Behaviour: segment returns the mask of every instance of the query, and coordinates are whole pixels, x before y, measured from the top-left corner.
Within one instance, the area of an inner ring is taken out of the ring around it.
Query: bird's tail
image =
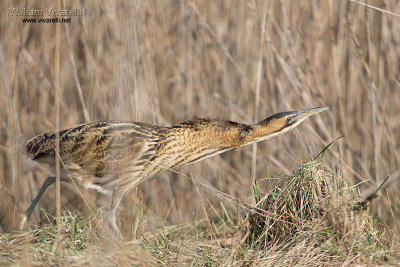
[[[33,159],[36,159],[49,154],[54,153],[55,141],[55,133],[53,132],[48,132],[34,137],[27,142],[26,147],[27,152],[33,154]]]

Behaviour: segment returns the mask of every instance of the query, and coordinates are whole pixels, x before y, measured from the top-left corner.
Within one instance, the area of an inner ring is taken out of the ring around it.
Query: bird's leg
[[[122,236],[119,228],[116,221],[116,217],[115,214],[116,210],[120,203],[122,198],[121,194],[119,191],[115,190],[112,195],[111,205],[108,217],[108,221],[113,231],[117,234],[119,238],[122,238]]]
[[[55,182],[56,178],[55,176],[49,176],[44,182],[41,187],[38,193],[25,213],[25,215],[22,220],[20,226],[21,229],[26,221],[29,221],[32,214],[40,199],[47,188]]]

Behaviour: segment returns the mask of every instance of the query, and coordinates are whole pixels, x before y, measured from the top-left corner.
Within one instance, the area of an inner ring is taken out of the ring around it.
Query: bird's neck
[[[222,147],[231,148],[233,149],[245,146],[254,143],[266,140],[279,134],[283,132],[278,124],[262,121],[253,125],[239,124],[234,124],[227,127],[222,127],[219,132],[219,135],[224,138],[216,138],[223,143]]]
[[[241,138],[240,137],[240,132],[238,140],[241,140],[240,145],[241,146],[245,146],[254,143],[262,141],[267,140],[279,134],[280,126],[269,123],[266,123],[263,121],[260,122],[249,126],[250,130]]]
[[[276,123],[269,121],[264,121],[251,125],[244,124],[227,121],[207,120],[198,119],[182,123],[171,128],[170,146],[178,146],[178,142],[183,142],[186,148],[192,150],[198,146],[204,149],[216,150],[233,149],[237,148],[268,139],[282,132]]]
[[[165,164],[165,157],[169,156],[168,163],[166,167],[171,168],[176,168],[182,166],[191,164],[230,150],[238,148],[253,143],[266,140],[278,134],[278,128],[274,125],[266,124],[262,122],[252,125],[241,124],[229,121],[207,120],[198,119],[182,123],[172,127],[168,130],[165,142],[162,147],[162,155],[156,159],[161,160],[159,164]]]

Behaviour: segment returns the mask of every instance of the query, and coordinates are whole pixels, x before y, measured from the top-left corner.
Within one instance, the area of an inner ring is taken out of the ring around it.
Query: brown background
[[[67,8],[93,8],[92,16],[72,17],[71,24],[61,24],[61,109],[60,116],[62,129],[90,120],[126,120],[168,125],[195,117],[221,118],[250,124],[277,112],[328,105],[330,110],[309,119],[294,131],[257,145],[256,177],[261,188],[268,189],[268,175],[290,174],[300,163],[310,161],[327,144],[340,136],[324,158],[324,162],[348,181],[349,186],[362,183],[359,187],[362,195],[375,189],[378,181],[391,176],[374,207],[381,220],[395,229],[400,226],[399,173],[400,80],[399,76],[400,56],[400,18],[370,9],[356,3],[344,1],[134,1],[119,2],[115,1],[67,1]],[[0,3],[1,94],[0,105],[0,216],[5,215],[4,228],[13,229],[19,224],[18,210],[11,200],[11,194],[24,210],[29,204],[47,175],[51,174],[47,168],[31,161],[25,150],[25,142],[37,134],[55,129],[54,80],[55,24],[24,24],[21,17],[10,16],[8,9],[13,7],[39,9],[56,8],[54,1],[4,1]],[[206,216],[204,212],[223,201],[231,210],[241,210],[221,196],[189,180],[184,174],[243,201],[251,202],[252,146],[179,169],[180,174],[167,172],[143,183],[124,200],[121,215],[129,219],[142,201],[148,208],[148,215],[174,223],[190,221]],[[73,211],[86,212],[87,208],[73,187],[62,186],[63,206]],[[52,186],[39,204],[47,210],[54,211],[55,194]],[[381,8],[400,14],[400,6],[392,0]],[[36,211],[34,221],[43,220]],[[382,5],[382,1],[370,1],[375,5]]]

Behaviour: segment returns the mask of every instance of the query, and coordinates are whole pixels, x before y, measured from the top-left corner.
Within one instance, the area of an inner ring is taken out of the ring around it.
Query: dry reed
[[[188,176],[242,201],[250,202],[252,175],[264,193],[269,189],[269,174],[291,174],[291,170],[313,158],[326,144],[340,136],[345,136],[335,143],[325,158],[331,168],[352,185],[358,184],[358,193],[362,195],[375,189],[383,177],[390,176],[387,185],[379,192],[379,221],[384,223],[397,235],[400,224],[399,173],[400,159],[400,118],[400,42],[396,34],[400,31],[400,6],[395,2],[371,1],[376,10],[354,1],[303,1],[294,3],[290,1],[109,1],[93,2],[67,1],[67,8],[91,8],[92,16],[72,17],[72,23],[61,28],[60,61],[60,128],[66,128],[89,120],[130,120],[165,125],[195,117],[215,117],[245,122],[266,117],[275,112],[324,105],[330,106],[330,112],[307,122],[292,133],[258,145],[255,158],[251,148],[228,153],[192,166],[180,169],[178,173],[164,173],[143,184],[123,201],[121,215],[124,233],[135,237],[147,227],[162,222],[179,224],[207,218],[207,225],[213,225],[212,218],[220,216],[217,210],[221,201],[233,218],[240,218],[241,208],[210,190],[195,185]],[[16,229],[20,221],[18,206],[26,208],[49,173],[47,168],[31,161],[24,151],[25,141],[37,134],[55,128],[54,116],[56,112],[54,53],[55,45],[54,24],[22,23],[22,17],[11,16],[8,8],[54,9],[53,1],[28,2],[3,0],[0,4],[2,12],[0,19],[0,117],[0,219],[3,231]],[[61,184],[62,208],[92,216],[76,188]],[[38,205],[53,215],[55,199],[54,188],[50,188]],[[83,192],[91,208],[104,201],[101,196],[91,191]],[[47,225],[48,221],[43,212],[35,211],[33,225]],[[138,217],[143,208],[150,219],[140,223]],[[211,227],[208,231],[218,237],[218,231]]]

